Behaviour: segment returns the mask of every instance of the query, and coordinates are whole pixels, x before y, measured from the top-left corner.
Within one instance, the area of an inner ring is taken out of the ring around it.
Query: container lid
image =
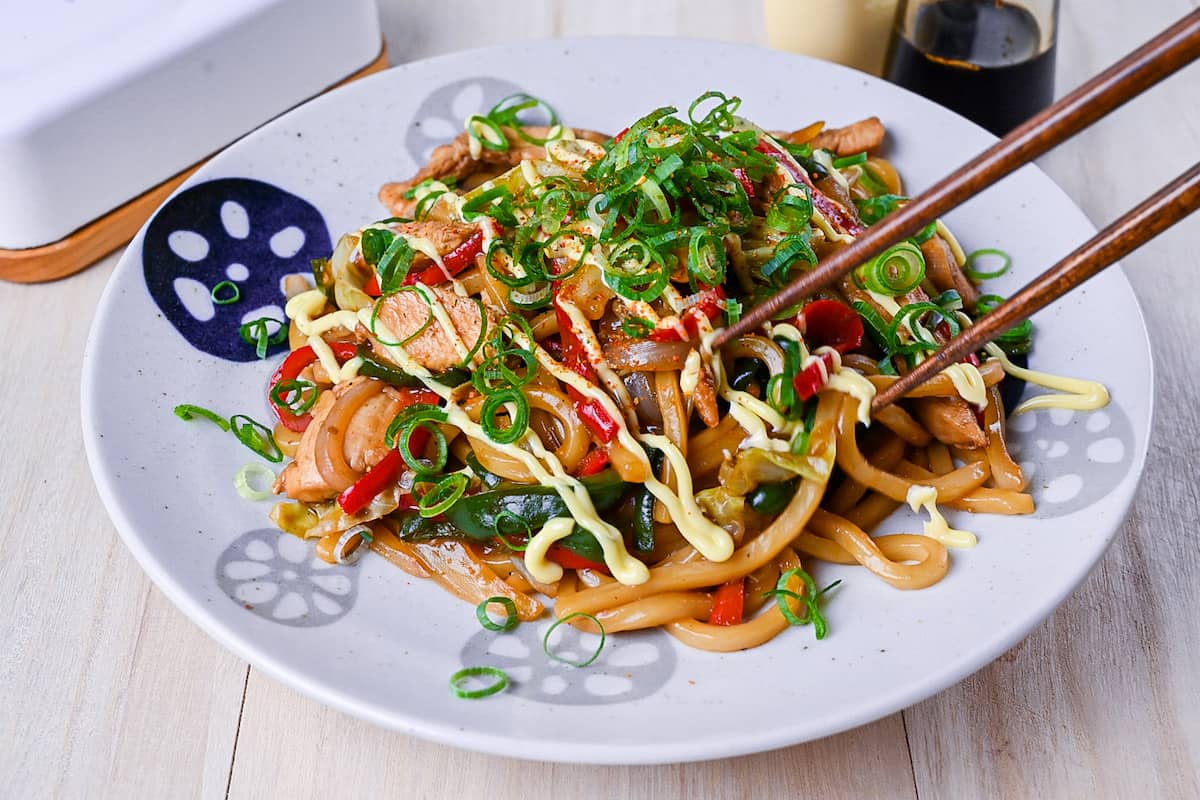
[[[275,116],[323,90],[370,62],[380,52],[381,38],[374,0],[107,0],[103,3],[47,2],[8,4],[0,31],[0,249],[23,249],[52,243],[207,156]]]

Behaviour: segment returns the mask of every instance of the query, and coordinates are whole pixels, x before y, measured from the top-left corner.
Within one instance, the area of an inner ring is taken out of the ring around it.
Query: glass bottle
[[[964,115],[1001,137],[1050,103],[1053,99],[1058,0],[902,0],[897,8],[884,77]]]

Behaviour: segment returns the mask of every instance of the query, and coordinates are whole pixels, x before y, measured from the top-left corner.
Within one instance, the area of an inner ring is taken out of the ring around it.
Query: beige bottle
[[[881,75],[897,0],[763,0],[769,44],[773,47],[816,57],[842,64],[876,75]]]

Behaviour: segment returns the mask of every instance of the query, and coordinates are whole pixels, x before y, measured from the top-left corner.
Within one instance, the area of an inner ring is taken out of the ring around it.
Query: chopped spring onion
[[[377,265],[391,243],[397,238],[393,232],[389,230],[376,228],[368,228],[363,231],[360,241],[360,246],[363,257],[367,264],[373,266]]]
[[[892,194],[885,194],[862,199],[853,199],[861,219],[866,225],[873,225],[892,213],[908,201],[908,197]]]
[[[427,518],[435,517],[445,512],[463,496],[469,484],[469,480],[466,474],[461,472],[456,472],[445,477],[419,497],[418,504],[418,511],[421,516]]]
[[[832,163],[835,169],[842,170],[850,167],[862,165],[866,163],[868,159],[868,155],[865,151],[853,155],[835,159]]]
[[[229,280],[223,280],[212,287],[210,294],[212,301],[218,305],[226,305],[235,303],[241,298],[240,289],[237,284]]]
[[[660,296],[669,281],[670,275],[660,254],[644,242],[634,239],[630,239],[621,245],[608,256],[609,267],[604,274],[605,280],[613,289],[626,298],[651,302]]]
[[[515,93],[500,100],[487,114],[487,118],[500,125],[515,129],[523,139],[537,145],[542,145],[562,135],[562,128],[556,110],[543,100],[525,93]],[[524,129],[531,125],[545,125],[548,129],[549,137],[544,139],[529,135]],[[542,110],[547,119],[525,121],[520,118],[521,112]]]
[[[274,463],[282,462],[283,455],[270,429],[246,415],[237,413],[229,418],[230,429],[242,444],[263,458]]]
[[[1009,355],[1028,354],[1032,348],[1032,339],[1034,328],[1032,321],[1026,319],[996,337],[995,342]],[[982,316],[992,312],[1005,301],[1004,297],[993,294],[984,294],[979,297],[976,307],[977,312]]]
[[[196,405],[188,404],[179,404],[174,409],[174,414],[183,420],[190,421],[198,417],[206,419],[214,423],[224,431],[228,432],[230,429],[230,424],[227,419],[208,409]]]
[[[743,310],[743,304],[739,301],[730,298],[725,300],[724,307],[727,319],[727,325],[732,326],[740,321]]]
[[[240,325],[239,333],[241,337],[247,344],[254,344],[256,355],[259,359],[266,359],[270,346],[282,343],[288,336],[287,322],[269,317],[261,317]],[[276,330],[272,333],[269,329],[270,322],[275,324]]]
[[[918,246],[906,241],[891,247],[863,266],[856,273],[856,279],[870,291],[891,296],[902,295],[916,288],[925,277],[925,260]]]
[[[402,236],[394,236],[384,252],[379,258],[377,265],[380,289],[383,294],[390,294],[399,290],[404,284],[414,259],[415,254],[407,239]]]
[[[514,512],[507,510],[502,510],[496,517],[493,524],[495,534],[502,544],[510,550],[519,552],[527,550],[527,544],[520,542],[513,543],[507,536],[514,534],[506,534],[502,529],[507,521],[513,523],[517,529],[514,533],[525,536],[526,540],[532,537],[532,528],[528,521]]]
[[[772,258],[763,265],[760,270],[763,277],[770,279],[777,275],[776,283],[786,283],[792,267],[797,262],[801,260],[811,266],[816,264],[818,259],[810,244],[806,234],[799,234],[786,237],[779,242],[774,251]]]
[[[937,229],[937,221],[935,220],[912,237],[912,241],[918,245],[922,244],[933,237],[936,233]]]
[[[300,416],[310,411],[316,401],[319,392],[316,384],[308,380],[296,379],[286,379],[278,381],[271,390],[269,396],[272,404],[278,408],[286,410],[296,416]]]
[[[726,269],[726,254],[722,237],[702,227],[695,227],[689,241],[689,254],[688,261],[689,273],[697,282],[711,286],[718,286],[724,284]]]
[[[593,615],[583,612],[575,612],[557,620],[548,628],[543,640],[543,649],[548,658],[576,667],[581,668],[591,665],[600,655],[605,645],[606,635],[603,624]],[[600,641],[594,653],[586,659],[581,661],[575,661],[559,656],[552,651],[550,641],[552,635],[560,626],[576,618],[585,618],[590,620],[598,627],[600,634]]]
[[[1007,252],[994,248],[986,248],[972,252],[967,256],[963,271],[969,278],[978,281],[1000,277],[1008,272],[1012,266],[1012,258]],[[974,268],[978,260],[989,257],[995,257],[1001,259],[1000,267],[990,271],[978,270]]]
[[[246,500],[259,501],[271,498],[273,494],[271,487],[276,477],[275,472],[258,462],[250,462],[243,466],[234,476],[233,483],[239,495]],[[255,483],[266,488],[254,488]]]
[[[637,317],[623,319],[621,326],[624,334],[632,338],[646,338],[650,336],[656,328],[655,324],[648,319]]]
[[[827,624],[820,610],[818,600],[823,593],[837,584],[833,584],[818,593],[814,579],[806,572],[799,568],[792,568],[783,573],[777,582],[776,589],[766,594],[775,596],[779,610],[791,626],[801,626],[812,622],[817,640],[825,638],[827,631]],[[789,599],[798,600],[807,607],[806,617],[801,617],[792,610]],[[788,588],[790,580],[797,576],[805,586],[803,594],[796,593]]]
[[[766,218],[767,226],[784,232],[796,234],[805,231],[812,217],[813,209],[811,191],[805,184],[797,187],[787,187],[781,192],[777,201],[768,210]],[[802,189],[803,193],[799,195],[794,194],[792,190],[797,188]]]
[[[516,605],[511,598],[500,596],[494,596],[485,600],[478,605],[476,611],[477,618],[483,628],[493,632],[510,631],[516,628],[520,622]],[[505,619],[503,623],[497,623],[489,616],[488,607],[494,604],[500,605],[505,610]]]
[[[481,410],[480,424],[490,439],[499,444],[511,444],[520,440],[524,435],[529,426],[530,408],[528,398],[516,386],[494,392],[486,397]],[[503,406],[511,416],[511,425],[502,429],[495,418]]]
[[[467,119],[466,129],[470,137],[483,147],[491,150],[503,152],[509,150],[509,143],[500,125],[492,119],[479,115],[473,115]]]
[[[509,676],[502,670],[494,667],[483,666],[464,668],[454,673],[450,679],[450,689],[458,697],[464,699],[480,699],[504,691],[509,684]],[[467,689],[466,686],[473,678],[492,678],[495,682],[476,689]]]

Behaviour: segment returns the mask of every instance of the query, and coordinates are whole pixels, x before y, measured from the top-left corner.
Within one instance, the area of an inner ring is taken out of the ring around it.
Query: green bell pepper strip
[[[751,509],[765,516],[773,516],[781,512],[788,504],[796,492],[796,480],[762,484],[749,495],[748,500]]]
[[[391,385],[410,388],[423,388],[425,384],[418,378],[380,360],[372,352],[370,346],[364,343],[357,346],[356,355],[363,360],[357,374],[378,379]],[[432,377],[435,381],[447,386],[457,386],[469,379],[470,373],[462,369],[452,369]]]
[[[415,541],[437,538],[457,538],[489,543],[495,539],[503,517],[516,516],[528,524],[530,531],[539,529],[552,519],[570,515],[566,505],[554,488],[537,485],[509,485],[465,496],[444,513],[444,519],[422,519],[416,512],[408,511],[391,516],[399,525],[398,535],[402,540]],[[597,510],[604,511],[616,505],[629,488],[612,469],[581,480]],[[592,533],[577,527],[574,532],[557,543],[580,556],[599,563],[604,561],[602,548]]]
[[[655,545],[654,511],[656,500],[655,496],[643,485],[637,491],[633,514],[634,548],[639,551],[646,552],[653,550]],[[663,456],[662,452],[656,449],[648,449],[648,454],[654,474],[659,474],[662,468]]]

